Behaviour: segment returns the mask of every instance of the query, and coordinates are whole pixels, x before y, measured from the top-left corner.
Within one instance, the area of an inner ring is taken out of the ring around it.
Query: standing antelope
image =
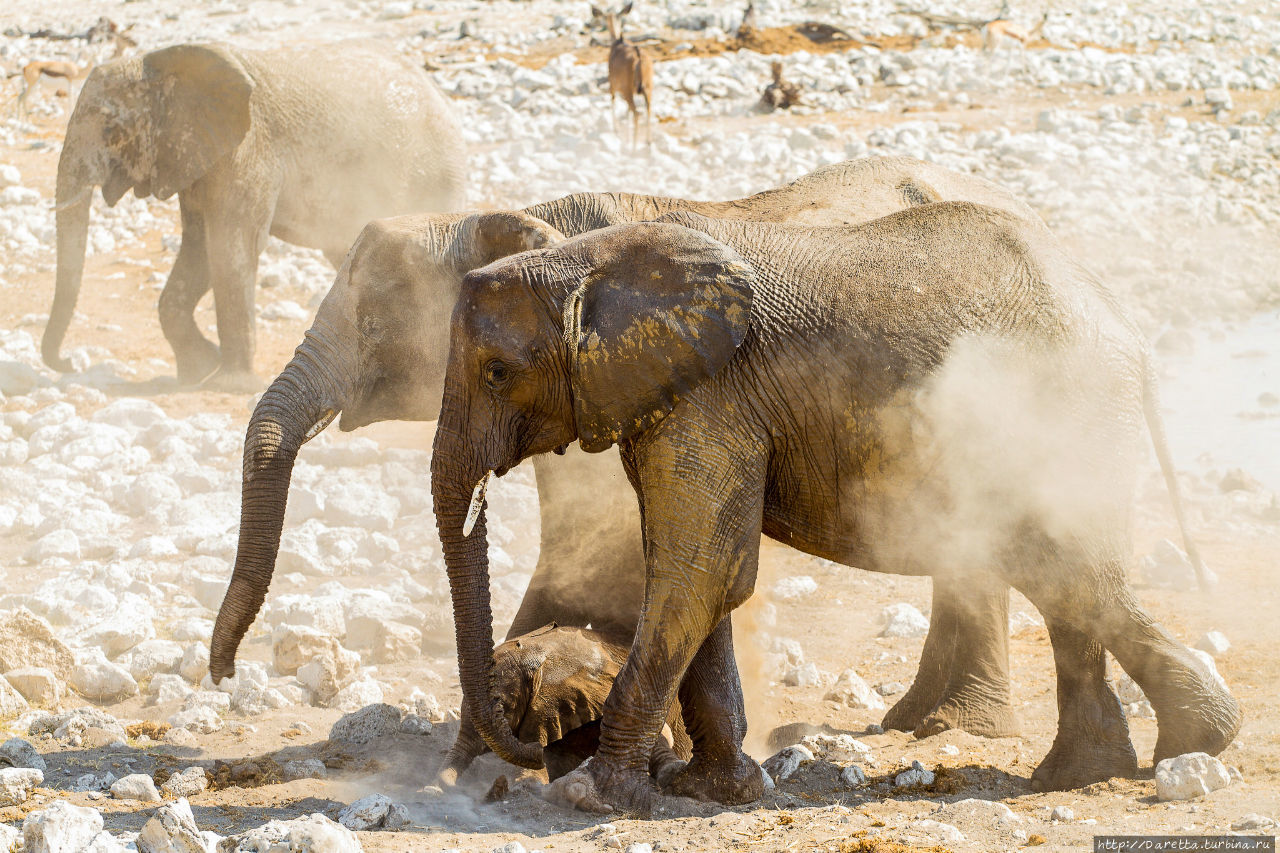
[[[627,42],[622,34],[622,19],[632,10],[632,3],[628,2],[619,12],[603,12],[592,6],[593,17],[604,18],[612,40],[608,63],[608,74],[610,93],[610,112],[614,128],[617,133],[617,119],[613,101],[619,95],[623,98],[633,119],[632,140],[632,151],[636,148],[639,118],[635,100],[637,93],[644,96],[646,111],[646,127],[647,145],[652,145],[651,118],[651,107],[653,87],[653,65],[651,57],[635,45]]]

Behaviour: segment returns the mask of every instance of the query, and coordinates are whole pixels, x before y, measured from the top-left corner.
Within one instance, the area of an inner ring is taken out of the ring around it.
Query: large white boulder
[[[402,715],[400,709],[392,705],[379,703],[370,705],[344,715],[330,729],[329,740],[338,743],[363,744],[385,735],[393,734],[398,730]]]
[[[150,775],[143,773],[136,773],[127,775],[115,781],[110,788],[110,792],[113,798],[124,800],[138,800],[146,802],[161,802],[161,797]]]
[[[17,690],[4,678],[0,678],[0,719],[9,719],[20,715],[29,709],[29,704],[22,694]]]
[[[356,835],[350,830],[319,813],[287,821],[272,821],[259,827],[226,839],[219,844],[219,853],[300,853],[363,853],[363,849]]]
[[[44,771],[47,767],[46,761],[29,741],[19,737],[13,737],[0,744],[0,766],[19,768],[30,768]]]
[[[1204,753],[1197,752],[1182,755],[1159,762],[1155,771],[1157,798],[1161,801],[1185,800],[1200,797],[1231,784],[1231,776],[1221,761]]]
[[[902,602],[885,607],[882,613],[883,626],[880,636],[885,637],[917,638],[925,636],[928,632],[929,622],[918,609],[908,603]]]
[[[169,796],[186,798],[194,796],[208,789],[209,782],[206,772],[203,767],[196,765],[170,775],[161,786],[162,793]]]
[[[0,617],[0,673],[21,667],[43,667],[52,671],[61,678],[67,679],[74,664],[74,658],[69,648],[55,636],[49,622],[23,607],[19,608]]]
[[[44,667],[20,667],[4,673],[4,679],[16,689],[29,704],[42,707],[54,707],[62,697],[64,691],[62,682],[53,671]]]
[[[137,694],[139,690],[136,680],[122,667],[105,659],[91,660],[87,662],[79,664],[72,669],[69,681],[72,687],[84,697],[97,701],[117,701]]]
[[[129,665],[130,674],[138,681],[151,679],[158,674],[171,674],[176,672],[185,654],[181,645],[170,640],[148,639],[136,644]]]
[[[366,831],[378,829],[400,830],[410,823],[407,809],[402,805],[379,793],[374,793],[358,800],[345,807],[338,815],[338,821],[345,827],[354,831]]]
[[[79,853],[90,850],[103,832],[104,823],[101,814],[95,809],[75,806],[65,800],[57,800],[45,809],[28,814],[23,823],[23,853]],[[107,845],[106,850],[116,849]]]

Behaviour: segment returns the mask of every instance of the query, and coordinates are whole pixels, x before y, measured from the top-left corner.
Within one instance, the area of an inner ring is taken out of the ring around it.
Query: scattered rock
[[[912,762],[911,767],[895,775],[894,784],[895,788],[908,788],[931,785],[935,780],[935,774],[924,766],[917,760]]]
[[[1277,826],[1277,821],[1269,817],[1254,813],[1247,813],[1239,819],[1231,824],[1231,829],[1238,832],[1245,831],[1269,831],[1274,830]]]
[[[1218,631],[1209,631],[1196,643],[1195,649],[1207,653],[1215,658],[1227,652],[1230,648],[1230,643],[1224,634]]]
[[[854,788],[863,786],[867,784],[868,778],[864,770],[857,765],[850,765],[843,768],[840,773],[840,779],[843,784],[848,787]]]
[[[199,829],[189,804],[185,798],[180,798],[175,802],[161,806],[145,824],[136,839],[137,853],[209,853],[209,845]]]
[[[187,798],[195,796],[208,788],[209,782],[206,772],[202,766],[190,766],[179,772],[171,774],[160,787],[166,796]]]
[[[1004,828],[1010,825],[1021,823],[1022,819],[1004,803],[972,798],[945,805],[933,814],[936,819],[949,824],[962,824],[968,826],[978,826],[988,829]]]
[[[48,768],[45,760],[31,743],[21,738],[11,738],[0,745],[0,766],[7,767],[36,769],[43,771]]]
[[[71,687],[86,698],[103,702],[118,701],[137,694],[139,689],[136,681],[128,671],[116,664],[106,660],[99,660],[94,662],[79,664],[72,668],[69,680]]]
[[[402,804],[396,803],[384,795],[375,793],[360,799],[346,807],[339,813],[338,820],[343,826],[355,831],[364,831],[376,829],[398,830],[410,824],[407,809]]]
[[[1231,777],[1221,761],[1204,753],[1189,753],[1158,762],[1155,772],[1157,799],[1163,801],[1186,800],[1200,797],[1231,784]]]
[[[0,807],[19,805],[26,801],[33,789],[43,783],[44,775],[42,770],[31,768],[6,767],[0,770]]]
[[[327,769],[321,760],[313,758],[286,761],[282,766],[282,770],[285,781],[291,781],[310,778],[325,778],[327,774]]]
[[[846,669],[840,674],[832,688],[823,698],[857,709],[872,711],[884,710],[887,706],[879,694],[868,685],[857,673],[854,669]]]
[[[1050,820],[1057,822],[1070,822],[1074,821],[1075,817],[1073,810],[1069,806],[1060,805],[1053,808],[1050,815]]]
[[[1223,477],[1219,484],[1220,492],[1227,493],[1239,491],[1252,493],[1262,491],[1264,487],[1262,483],[1250,474],[1239,468],[1229,469]]]
[[[119,778],[110,788],[110,792],[113,798],[125,800],[139,800],[149,802],[161,802],[161,797],[157,790],[152,777],[144,773],[136,773]]]
[[[235,836],[229,837],[218,843],[218,853],[261,853],[265,851],[279,851],[283,853],[363,853],[363,849],[358,839],[352,831],[319,813],[287,821],[276,820]]]
[[[198,740],[193,732],[185,728],[170,728],[163,736],[163,742],[172,746],[184,748],[196,748],[198,745]]]
[[[49,623],[23,606],[0,617],[0,673],[26,667],[41,667],[52,671],[61,679],[67,679],[75,662],[71,650],[56,637]]]
[[[0,678],[0,719],[7,719],[16,717],[27,711],[30,707],[26,699],[5,678]]]
[[[104,835],[110,840],[103,849],[114,850],[120,846],[103,831],[104,822],[101,815],[96,809],[75,806],[65,800],[56,800],[48,808],[28,814],[23,823],[23,853],[78,853],[95,849],[94,844]]]
[[[787,670],[782,676],[781,683],[788,686],[801,687],[805,688],[819,686],[823,680],[817,665],[811,662]]]
[[[812,577],[800,575],[780,578],[772,587],[773,596],[782,600],[798,600],[809,597],[818,591],[818,585]]]
[[[180,711],[169,717],[168,722],[173,729],[185,729],[193,733],[202,734],[208,734],[221,730],[224,724],[217,712],[211,706],[201,704]]]
[[[765,761],[762,765],[762,769],[777,783],[784,781],[792,776],[801,766],[815,760],[813,753],[802,744],[796,744],[783,749]]]
[[[380,703],[368,706],[344,715],[331,728],[328,739],[333,742],[359,744],[367,743],[379,737],[394,733],[399,729],[401,722],[401,711],[393,705]]]
[[[1162,539],[1150,554],[1141,561],[1142,578],[1148,586],[1181,590],[1195,590],[1198,583],[1194,567],[1181,549],[1168,539]]]
[[[923,637],[928,633],[929,623],[920,611],[911,604],[903,602],[887,606],[882,612],[883,627],[879,636],[884,637],[916,638]]]

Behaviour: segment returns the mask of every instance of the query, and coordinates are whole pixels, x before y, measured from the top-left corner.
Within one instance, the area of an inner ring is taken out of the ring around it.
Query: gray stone
[[[46,762],[31,743],[22,738],[14,737],[0,744],[0,766],[20,768],[29,768],[44,771],[47,767]]]
[[[359,744],[367,743],[379,737],[394,733],[399,729],[401,721],[401,711],[394,706],[383,703],[368,706],[344,715],[330,729],[329,740],[335,742]]]
[[[384,795],[375,793],[355,801],[339,813],[338,820],[343,826],[355,831],[365,831],[377,829],[400,829],[410,823],[407,810],[402,804],[396,803]]]
[[[762,768],[777,784],[789,778],[802,766],[815,760],[812,752],[802,744],[795,744],[779,751],[762,763]]]
[[[315,758],[307,758],[284,762],[282,766],[283,776],[286,781],[292,781],[300,779],[317,778],[325,778],[327,774],[327,769],[322,761]]]
[[[919,786],[926,786],[932,784],[935,779],[935,774],[924,766],[917,760],[912,762],[911,767],[897,774],[894,780],[894,787],[899,788],[909,788]]]
[[[864,770],[857,765],[850,765],[843,768],[840,773],[840,779],[843,784],[849,787],[860,787],[867,784],[868,778]]]

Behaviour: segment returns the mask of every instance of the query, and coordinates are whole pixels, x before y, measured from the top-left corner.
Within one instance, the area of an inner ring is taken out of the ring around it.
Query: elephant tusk
[[[78,205],[91,196],[93,187],[91,186],[82,191],[73,198],[53,207],[55,213]]]
[[[478,482],[475,486],[466,518],[463,525],[462,532],[464,537],[469,536],[472,531],[484,504],[487,487],[494,471],[489,470]]]
[[[331,408],[326,410],[319,420],[310,427],[304,436],[303,443],[308,442],[325,429],[332,421],[339,412],[335,409]]]

